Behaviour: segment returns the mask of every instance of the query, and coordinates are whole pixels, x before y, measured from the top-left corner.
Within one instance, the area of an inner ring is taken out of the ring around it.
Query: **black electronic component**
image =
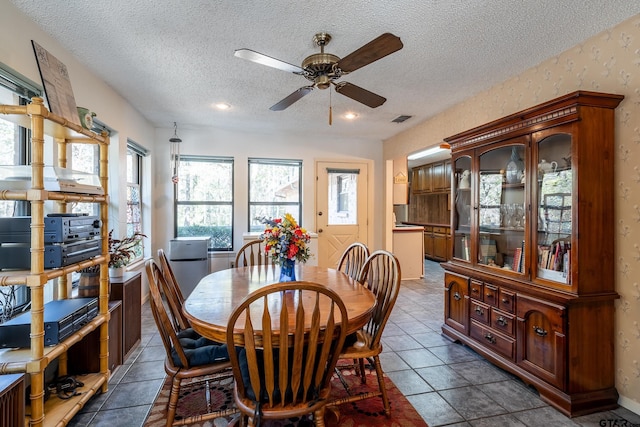
[[[89,239],[101,236],[101,220],[96,216],[89,216],[82,214],[77,215],[73,214],[51,214],[44,218],[44,240],[45,244],[56,243],[66,243],[84,239]],[[4,217],[0,218],[0,243],[31,243],[31,216],[19,216],[17,217]]]
[[[59,268],[86,260],[101,254],[101,239],[95,238],[68,243],[54,244],[47,244],[44,248],[44,268]],[[0,245],[0,269],[29,269],[31,266],[31,248],[29,244],[25,243],[6,243]]]
[[[75,298],[62,300],[52,301],[44,305],[44,345],[49,346],[57,344],[65,339],[91,321],[98,313],[98,298]],[[0,348],[13,348],[30,347],[31,319],[31,312],[26,312],[0,325]]]

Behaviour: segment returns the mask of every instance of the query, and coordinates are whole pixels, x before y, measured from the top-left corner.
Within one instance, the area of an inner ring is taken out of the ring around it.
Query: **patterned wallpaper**
[[[615,183],[616,214],[615,245],[617,264],[615,280],[616,288],[621,297],[616,303],[616,386],[621,397],[618,403],[640,414],[640,14],[504,82],[465,101],[385,142],[384,147],[384,159],[392,159],[438,143],[443,138],[530,107],[576,90],[583,90],[622,94],[625,98],[616,110],[616,146]]]

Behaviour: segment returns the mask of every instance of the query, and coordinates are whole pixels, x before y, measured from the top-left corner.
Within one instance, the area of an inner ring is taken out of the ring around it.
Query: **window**
[[[302,209],[301,201],[302,197],[301,187],[302,171],[302,160],[286,160],[249,158],[249,232],[263,231],[264,227],[260,220],[264,217],[269,218],[281,217],[286,213],[291,214],[300,225]]]
[[[181,155],[179,163],[178,181],[175,187],[175,208],[174,212],[175,224],[174,234],[178,237],[210,237],[209,250],[224,251],[231,251],[233,247],[233,159],[222,157],[207,157],[187,156]]]
[[[71,169],[92,174],[99,176],[100,158],[100,148],[98,144],[70,144],[71,150],[71,157],[69,165]],[[100,216],[100,205],[96,203],[74,203],[71,208],[71,212],[78,213],[84,213],[89,215]],[[95,118],[93,120],[93,126],[91,130],[99,134],[105,132],[109,135],[113,134],[113,130]]]
[[[70,144],[71,150],[71,158],[70,165],[71,169],[88,173],[99,175],[99,162],[100,158],[99,153],[99,144]],[[71,207],[71,212],[78,213],[84,213],[95,216],[99,216],[100,205],[96,203],[74,203]]]
[[[142,233],[142,205],[141,198],[142,172],[143,160],[147,152],[144,148],[132,141],[128,139],[127,146],[127,236],[132,236],[135,232]],[[142,258],[144,253],[144,239],[133,248],[135,255],[134,260]]]
[[[4,119],[0,117],[0,165],[8,166],[13,165],[30,165],[30,130]],[[41,96],[41,90],[32,82],[20,76],[4,64],[0,64],[0,104],[15,104],[26,105],[32,96]],[[30,300],[30,294],[26,285],[18,285],[14,286],[0,286],[0,324],[20,312],[21,308],[27,305]],[[0,204],[0,217],[6,217],[30,215],[30,203],[25,201],[8,201],[2,200]]]

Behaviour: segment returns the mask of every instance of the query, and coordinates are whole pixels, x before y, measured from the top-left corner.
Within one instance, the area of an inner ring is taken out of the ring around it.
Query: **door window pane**
[[[350,225],[357,224],[357,187],[358,173],[351,171],[328,171],[328,198],[329,204],[328,221],[328,225]]]

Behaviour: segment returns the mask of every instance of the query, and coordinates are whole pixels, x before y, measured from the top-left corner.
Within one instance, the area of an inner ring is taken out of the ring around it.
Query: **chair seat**
[[[283,407],[278,402],[272,406],[267,402],[262,402],[260,407],[261,411],[261,418],[266,419],[283,419],[299,417],[301,413],[313,413],[327,404],[330,393],[330,386],[320,392],[318,398],[312,401],[308,401],[295,404],[288,404]],[[239,396],[236,388],[234,385],[234,400],[237,407],[241,412],[252,412],[255,407],[255,400]]]
[[[356,341],[344,347],[341,352],[340,357],[346,359],[356,359],[372,357],[382,352],[382,344],[372,345],[373,337],[369,334],[362,330],[358,330],[356,333],[357,338]]]
[[[227,360],[218,362],[218,363],[192,367],[186,369],[176,366],[166,358],[164,363],[165,371],[170,377],[174,377],[180,379],[190,378],[202,376],[206,376],[223,373],[229,376],[232,376],[231,363]]]

